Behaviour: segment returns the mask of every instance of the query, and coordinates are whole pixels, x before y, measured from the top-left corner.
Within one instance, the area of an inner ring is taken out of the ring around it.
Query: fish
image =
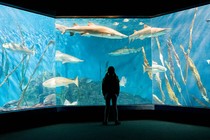
[[[149,71],[147,72],[152,72],[152,74],[155,74],[161,72],[166,72],[167,70],[167,68],[161,65],[159,65],[155,62],[153,60],[152,66],[147,66],[143,65],[143,70],[144,72]]]
[[[35,54],[35,50],[31,50],[29,49],[25,46],[20,44],[14,43],[6,43],[2,44],[2,47],[11,51],[21,53],[21,54],[34,55]]]
[[[73,27],[69,27],[59,24],[55,24],[55,28],[61,32],[63,34],[67,32],[71,33],[70,34],[70,36],[72,36],[76,33],[78,33],[82,36],[92,36],[105,38],[114,39],[120,39],[127,38],[128,36],[121,33],[111,28],[104,26],[97,25],[91,22],[90,23],[89,21],[87,26],[81,26],[75,23],[74,23]]]
[[[94,81],[91,79],[87,79],[85,83],[89,84],[90,83]]]
[[[56,53],[55,57],[55,61],[60,61],[63,63],[61,64],[68,63],[77,63],[85,61],[83,60],[82,60],[73,56],[63,53],[57,50]]]
[[[124,47],[126,48],[119,49],[109,53],[107,54],[114,56],[127,55],[127,54],[136,53],[140,52],[142,49],[141,47],[137,48],[130,48]]]
[[[120,82],[120,86],[125,87],[125,86],[127,82],[127,80],[125,76],[122,76]]]
[[[112,24],[116,26],[120,24],[118,22],[114,22],[114,23]]]
[[[139,25],[144,25],[144,23],[143,22],[139,22]]]
[[[18,100],[12,100],[3,105],[4,108],[16,107],[18,102],[20,101]]]
[[[128,27],[124,25],[122,28],[125,29]]]
[[[69,104],[69,106],[72,105],[78,105],[78,100],[73,102],[71,102],[66,99],[65,98],[64,105],[68,106]]]
[[[78,87],[79,85],[78,80],[78,76],[73,80],[68,78],[62,77],[56,77],[49,79],[42,83],[44,84],[41,84],[45,87],[50,88],[54,88],[63,86],[68,87],[69,84],[74,84]]]
[[[129,22],[129,19],[126,18],[122,21],[125,22]]]
[[[56,105],[56,94],[50,94],[46,96],[43,102],[44,105]]]
[[[155,37],[166,34],[166,33],[172,29],[168,28],[162,28],[152,27],[146,24],[144,24],[144,28],[140,30],[136,31],[135,29],[134,32],[134,33],[130,35],[129,36],[129,41],[132,41],[136,39],[140,39],[142,40],[146,38]]]
[[[208,64],[210,64],[210,60],[206,60]]]

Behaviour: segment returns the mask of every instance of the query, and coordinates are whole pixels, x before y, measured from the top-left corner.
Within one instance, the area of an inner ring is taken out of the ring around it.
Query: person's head
[[[109,66],[108,69],[108,74],[112,75],[115,74],[115,68],[113,66]]]

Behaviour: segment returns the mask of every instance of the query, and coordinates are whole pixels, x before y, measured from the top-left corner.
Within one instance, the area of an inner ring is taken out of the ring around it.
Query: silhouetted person
[[[114,110],[115,124],[117,125],[121,124],[120,123],[118,119],[118,113],[117,104],[117,100],[119,93],[120,89],[118,76],[116,75],[115,70],[113,66],[110,66],[108,69],[107,74],[106,72],[104,79],[103,77],[102,86],[102,91],[104,98],[106,102],[106,104],[104,112],[104,119],[103,124],[106,125],[108,124],[108,121],[110,109],[110,102],[112,99],[112,106]]]

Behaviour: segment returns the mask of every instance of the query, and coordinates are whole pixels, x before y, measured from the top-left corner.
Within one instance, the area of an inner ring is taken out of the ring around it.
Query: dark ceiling
[[[199,6],[205,5],[210,3],[210,0],[143,0],[87,0],[0,0],[0,3],[4,5],[10,6],[21,9],[37,13],[53,17],[65,17],[78,16],[87,17],[112,16],[135,17],[153,17],[171,13]]]

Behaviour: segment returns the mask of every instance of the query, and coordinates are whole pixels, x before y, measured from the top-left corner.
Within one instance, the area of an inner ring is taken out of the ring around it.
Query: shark
[[[134,32],[134,33],[130,35],[129,36],[129,41],[132,41],[136,39],[140,39],[142,40],[146,38],[155,37],[166,34],[168,32],[172,29],[170,28],[162,28],[152,27],[146,24],[144,24],[144,28],[140,30],[136,31],[135,29]]]
[[[35,50],[31,50],[29,49],[25,46],[20,44],[14,43],[6,43],[2,44],[2,47],[11,51],[23,54],[32,55],[36,54],[35,53]]]
[[[82,60],[73,56],[63,53],[62,52],[57,50],[56,53],[55,57],[55,61],[60,61],[63,63],[61,64],[68,63],[77,63],[85,61],[83,60]]]
[[[41,84],[45,87],[50,88],[62,87],[60,86],[68,87],[69,84],[74,84],[78,87],[79,86],[78,79],[78,75],[75,79],[71,79],[63,77],[55,77],[47,80],[42,83],[44,84]]]
[[[114,56],[127,55],[127,54],[136,53],[140,52],[142,48],[141,47],[139,48],[130,48],[124,47],[126,48],[122,48],[109,53],[107,54]]]
[[[91,22],[88,22],[88,25],[84,26],[81,26],[75,23],[74,23],[72,27],[65,26],[60,24],[55,24],[55,28],[61,32],[61,34],[66,34],[64,33],[69,32],[70,34],[70,36],[72,36],[76,33],[78,33],[82,36],[90,36],[106,38],[113,39],[120,39],[127,38],[128,36],[117,31],[111,28],[105,26],[97,25]]]
[[[152,74],[156,74],[160,72],[166,72],[167,70],[167,68],[161,65],[158,65],[157,62],[153,61],[152,62],[152,66],[147,66],[143,65],[143,72],[151,72]]]

